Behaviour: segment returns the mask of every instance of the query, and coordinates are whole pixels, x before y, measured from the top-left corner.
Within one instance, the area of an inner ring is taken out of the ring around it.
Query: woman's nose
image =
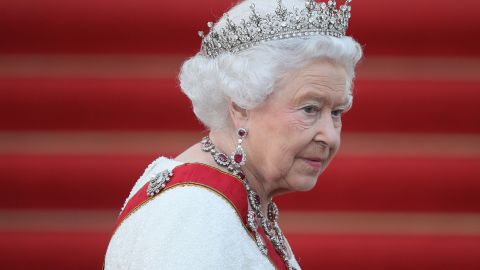
[[[328,147],[333,147],[339,143],[341,127],[341,124],[339,125],[335,122],[330,113],[326,114],[323,114],[321,118],[317,121],[316,134],[314,138],[315,141],[324,143],[324,144],[330,146]]]

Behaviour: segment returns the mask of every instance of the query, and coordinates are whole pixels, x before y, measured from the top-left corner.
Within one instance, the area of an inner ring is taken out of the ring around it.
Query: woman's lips
[[[308,159],[306,158],[304,159],[306,163],[314,169],[316,170],[320,170],[322,166],[322,161],[317,159]]]

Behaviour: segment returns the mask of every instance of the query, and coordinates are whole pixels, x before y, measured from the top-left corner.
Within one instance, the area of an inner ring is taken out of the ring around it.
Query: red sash
[[[224,198],[233,206],[250,236],[254,242],[255,238],[252,232],[248,230],[246,225],[248,209],[247,194],[242,182],[234,176],[204,164],[196,163],[188,163],[178,166],[173,169],[173,175],[162,191],[181,185],[197,185],[211,190]],[[156,196],[150,197],[147,194],[147,189],[150,183],[146,183],[128,202],[124,209],[118,218],[115,225],[115,231],[126,218],[147,202]],[[286,269],[286,265],[266,236],[265,232],[261,227],[257,228],[259,232],[265,240],[268,251],[268,258],[277,269]]]

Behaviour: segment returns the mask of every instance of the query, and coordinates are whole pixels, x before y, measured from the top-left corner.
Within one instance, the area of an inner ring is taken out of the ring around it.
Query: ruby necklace
[[[201,148],[203,152],[208,152],[212,155],[215,162],[221,166],[226,168],[235,176],[241,180],[245,187],[248,196],[248,206],[247,223],[248,227],[255,236],[255,240],[258,247],[263,254],[267,255],[267,248],[264,240],[258,231],[258,226],[261,225],[268,238],[275,248],[276,252],[281,256],[289,270],[296,270],[290,263],[289,259],[291,256],[285,237],[277,222],[279,214],[278,206],[271,200],[268,205],[266,218],[261,211],[261,200],[259,195],[251,188],[245,175],[240,167],[246,163],[246,155],[241,147],[237,147],[233,154],[229,156],[222,152],[218,151],[213,143],[207,135],[201,141]],[[241,138],[245,136],[239,132]]]

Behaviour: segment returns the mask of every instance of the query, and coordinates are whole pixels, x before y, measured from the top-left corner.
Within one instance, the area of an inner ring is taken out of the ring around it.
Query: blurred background
[[[198,51],[200,42],[196,31],[207,29],[206,21],[216,21],[235,1],[73,0],[1,0],[0,5],[0,258],[2,269],[100,269],[117,214],[132,186],[148,164],[161,154],[172,157],[201,138],[203,129],[193,115],[189,101],[179,91],[177,76],[181,62]],[[479,1],[400,1],[365,0],[354,1],[349,33],[365,47],[365,57],[358,70],[353,109],[344,117],[343,148],[313,191],[283,196],[277,200],[281,211],[281,223],[303,269],[357,270],[398,269],[480,269],[480,34]]]

